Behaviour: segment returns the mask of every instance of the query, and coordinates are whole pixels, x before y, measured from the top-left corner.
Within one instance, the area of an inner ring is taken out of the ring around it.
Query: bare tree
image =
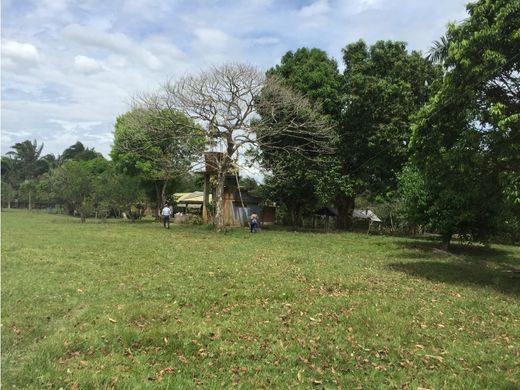
[[[314,160],[320,156],[333,154],[336,140],[333,126],[320,112],[320,108],[310,102],[304,95],[285,86],[281,80],[273,76],[266,79],[261,94],[255,99],[255,111],[261,116],[254,122],[255,138],[256,144],[261,146],[263,151],[280,153],[284,155],[296,155],[301,158]]]
[[[264,80],[263,74],[254,67],[240,64],[229,64],[218,67],[213,67],[208,70],[197,75],[189,75],[174,83],[168,82],[164,87],[165,97],[165,103],[168,107],[184,112],[196,121],[203,124],[206,129],[206,135],[209,146],[221,154],[216,154],[213,163],[216,169],[216,199],[215,221],[217,230],[221,230],[224,226],[224,187],[226,176],[229,172],[233,160],[241,147],[252,140],[253,132],[251,124],[255,116],[254,107],[254,100],[261,90]]]
[[[277,79],[266,79],[263,73],[254,67],[242,64],[228,64],[213,68],[195,75],[188,75],[175,82],[167,82],[163,87],[161,93],[139,98],[140,104],[150,109],[179,111],[185,113],[198,123],[203,125],[208,149],[217,153],[208,154],[213,157],[212,164],[216,171],[215,224],[218,231],[224,229],[224,188],[226,176],[234,164],[238,163],[238,151],[256,147],[260,141],[275,148],[277,143],[269,143],[275,132],[276,136],[297,138],[301,141],[293,144],[296,151],[308,156],[308,151],[322,147],[322,151],[326,151],[325,144],[331,145],[326,135],[330,126],[313,115],[307,115],[307,123],[287,120],[282,126],[272,127],[272,116],[265,123],[256,110],[257,106],[265,113],[273,113],[284,108],[292,113],[304,111],[309,113],[312,109],[310,103],[303,97],[287,89]],[[289,143],[283,148],[291,147]]]

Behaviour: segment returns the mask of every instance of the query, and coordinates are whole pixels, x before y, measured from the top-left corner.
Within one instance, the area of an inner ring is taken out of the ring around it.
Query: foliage
[[[307,102],[305,107],[294,109],[300,105],[291,97],[279,98],[265,87],[260,97],[258,111],[262,118],[263,125],[272,128],[283,128],[291,125],[303,129],[308,135],[288,134],[282,131],[263,137],[259,143],[261,153],[260,158],[262,166],[270,172],[265,188],[268,198],[287,208],[291,225],[299,225],[302,215],[315,209],[322,202],[327,202],[330,198],[329,186],[334,176],[324,171],[331,170],[334,161],[332,157],[335,146],[334,122],[338,120],[341,109],[341,81],[336,62],[328,57],[324,51],[315,48],[311,49],[302,48],[294,52],[289,51],[282,58],[281,63],[268,71],[267,75],[293,90],[294,95],[302,94]],[[261,102],[278,99],[284,103],[273,113],[272,104],[263,108]],[[317,128],[313,123],[322,123]],[[323,128],[328,133],[324,135]]]
[[[16,195],[16,191],[15,190],[9,182],[2,180],[1,183],[1,193],[2,207],[5,205],[10,208],[11,202],[15,199]]]
[[[103,188],[105,182],[102,182],[102,176],[107,168],[108,162],[103,159],[98,159],[89,161],[70,161],[65,163],[55,170],[52,175],[52,183],[55,196],[66,205],[70,211],[77,211],[80,215],[83,222],[89,214],[94,212],[99,201],[101,193],[97,189]]]
[[[44,144],[38,145],[36,140],[32,141],[27,140],[22,142],[17,143],[10,148],[14,149],[6,154],[13,159],[14,167],[18,172],[20,178],[20,182],[27,180],[32,180],[45,171],[46,166],[40,162],[40,157]]]
[[[294,52],[290,51],[285,54],[282,58],[280,64],[268,70],[267,76],[275,76],[282,80],[284,84],[303,94],[318,107],[321,112],[330,116],[332,120],[337,119],[340,114],[342,105],[341,82],[341,77],[338,70],[336,61],[328,56],[326,52],[316,48],[300,48]]]
[[[420,172],[415,166],[409,164],[404,167],[398,177],[399,183],[399,192],[398,197],[401,201],[400,213],[400,217],[405,225],[413,227],[423,226],[428,222],[425,215],[428,199],[428,194],[425,185],[425,181]]]
[[[468,5],[470,17],[459,25],[450,24],[447,35],[449,49],[444,64],[447,71],[441,88],[416,117],[412,146],[414,161],[423,176],[430,199],[426,213],[431,224],[442,234],[445,244],[449,243],[452,233],[469,234],[474,238],[484,240],[499,227],[498,220],[505,203],[512,200],[520,165],[520,121],[519,66],[520,38],[518,31],[520,24],[520,1],[496,1],[482,0]]]
[[[94,148],[87,148],[79,141],[64,150],[64,151],[60,156],[58,160],[60,164],[69,161],[74,161],[91,160],[102,157],[101,153],[95,151]]]
[[[341,142],[340,152],[345,174],[349,174],[354,181],[356,195],[366,191],[372,198],[383,196],[397,187],[397,177],[408,157],[408,145],[411,134],[411,126],[410,117],[425,103],[435,87],[435,81],[440,77],[440,69],[426,60],[417,51],[407,52],[405,42],[379,41],[369,47],[362,41],[347,45],[343,50],[343,58],[346,68],[344,73],[346,104],[342,126],[340,130]]]
[[[245,178],[240,178],[240,185],[241,189],[243,189],[247,191],[254,191],[259,189],[259,185],[257,181],[254,178],[250,177],[243,177]]]
[[[154,109],[150,107],[146,109],[137,108],[117,118],[115,128],[113,148],[110,155],[122,172],[138,176],[142,179],[153,183],[155,188],[156,206],[158,210],[166,201],[166,190],[169,183],[176,177],[186,175],[193,161],[197,158],[204,148],[204,139],[200,126],[196,125],[189,117],[177,111],[166,109]]]

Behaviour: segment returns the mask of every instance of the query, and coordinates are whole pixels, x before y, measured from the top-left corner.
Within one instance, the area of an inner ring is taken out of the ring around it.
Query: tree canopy
[[[165,193],[168,183],[176,177],[184,175],[190,169],[191,165],[200,155],[204,147],[205,138],[200,126],[187,116],[177,111],[149,106],[145,108],[137,108],[117,118],[115,127],[113,148],[110,154],[114,162],[119,166],[122,171],[132,175],[137,175],[144,179],[154,183],[156,195],[157,211],[165,202],[167,198]]]
[[[446,71],[441,88],[420,111],[416,117],[412,145],[415,163],[422,173],[430,200],[425,212],[432,227],[440,231],[447,246],[453,233],[468,234],[476,238],[484,239],[497,229],[498,216],[507,208],[509,213],[518,217],[517,199],[520,170],[520,34],[520,1],[497,1],[481,0],[467,6],[470,17],[461,23],[449,25],[447,36],[448,51],[444,63]]]

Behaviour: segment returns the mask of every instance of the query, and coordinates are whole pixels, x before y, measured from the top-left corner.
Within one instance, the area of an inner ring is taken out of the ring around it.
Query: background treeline
[[[15,198],[26,203],[59,204],[67,211],[87,215],[117,215],[135,205],[150,204],[158,207],[169,193],[200,189],[202,184],[189,173],[189,167],[203,152],[219,144],[225,145],[221,174],[240,163],[237,146],[241,138],[248,147],[244,154],[248,160],[258,162],[265,172],[265,182],[260,189],[267,202],[277,202],[278,214],[287,225],[302,226],[305,218],[322,206],[332,206],[337,210],[336,229],[351,229],[353,208],[371,207],[390,229],[410,232],[427,231],[438,233],[447,247],[453,235],[484,242],[492,238],[518,242],[520,235],[520,0],[480,0],[467,6],[469,17],[459,24],[450,24],[446,33],[427,54],[407,50],[405,42],[380,41],[370,46],[362,41],[347,44],[342,51],[342,72],[336,60],[318,48],[303,48],[285,53],[279,64],[268,70],[263,81],[249,68],[235,65],[225,66],[165,87],[158,94],[138,99],[141,103],[117,119],[111,162],[77,142],[58,156],[40,156],[42,147],[28,141],[14,145],[12,152],[2,158],[2,201],[5,206]],[[254,121],[244,116],[232,123],[227,118],[250,113],[254,109],[258,115]],[[229,87],[216,98],[196,93]],[[206,105],[223,97],[230,100],[216,107]],[[225,84],[233,76],[241,83]]]
[[[121,217],[123,213],[130,217],[139,217],[148,208],[152,206],[151,199],[154,199],[154,183],[138,176],[128,174],[119,169],[113,161],[107,160],[92,148],[85,148],[81,141],[72,145],[57,157],[52,154],[42,155],[43,144],[38,145],[37,141],[25,141],[12,146],[13,150],[2,157],[2,207],[43,208],[78,216],[83,220],[88,217],[104,218],[109,217]],[[198,189],[202,188],[201,180],[192,175],[187,174],[169,182],[166,191],[178,191]]]

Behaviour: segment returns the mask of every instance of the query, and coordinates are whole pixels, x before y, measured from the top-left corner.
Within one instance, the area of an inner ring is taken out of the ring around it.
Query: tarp
[[[370,210],[368,209],[355,209],[353,212],[353,216],[354,218],[365,219],[369,219],[373,222],[382,222],[382,220]]]
[[[177,203],[192,204],[202,204],[203,202],[204,193],[201,191],[194,191],[196,192],[186,193],[175,193],[174,196]],[[209,202],[213,201],[212,200],[212,196],[210,193],[209,198]]]

